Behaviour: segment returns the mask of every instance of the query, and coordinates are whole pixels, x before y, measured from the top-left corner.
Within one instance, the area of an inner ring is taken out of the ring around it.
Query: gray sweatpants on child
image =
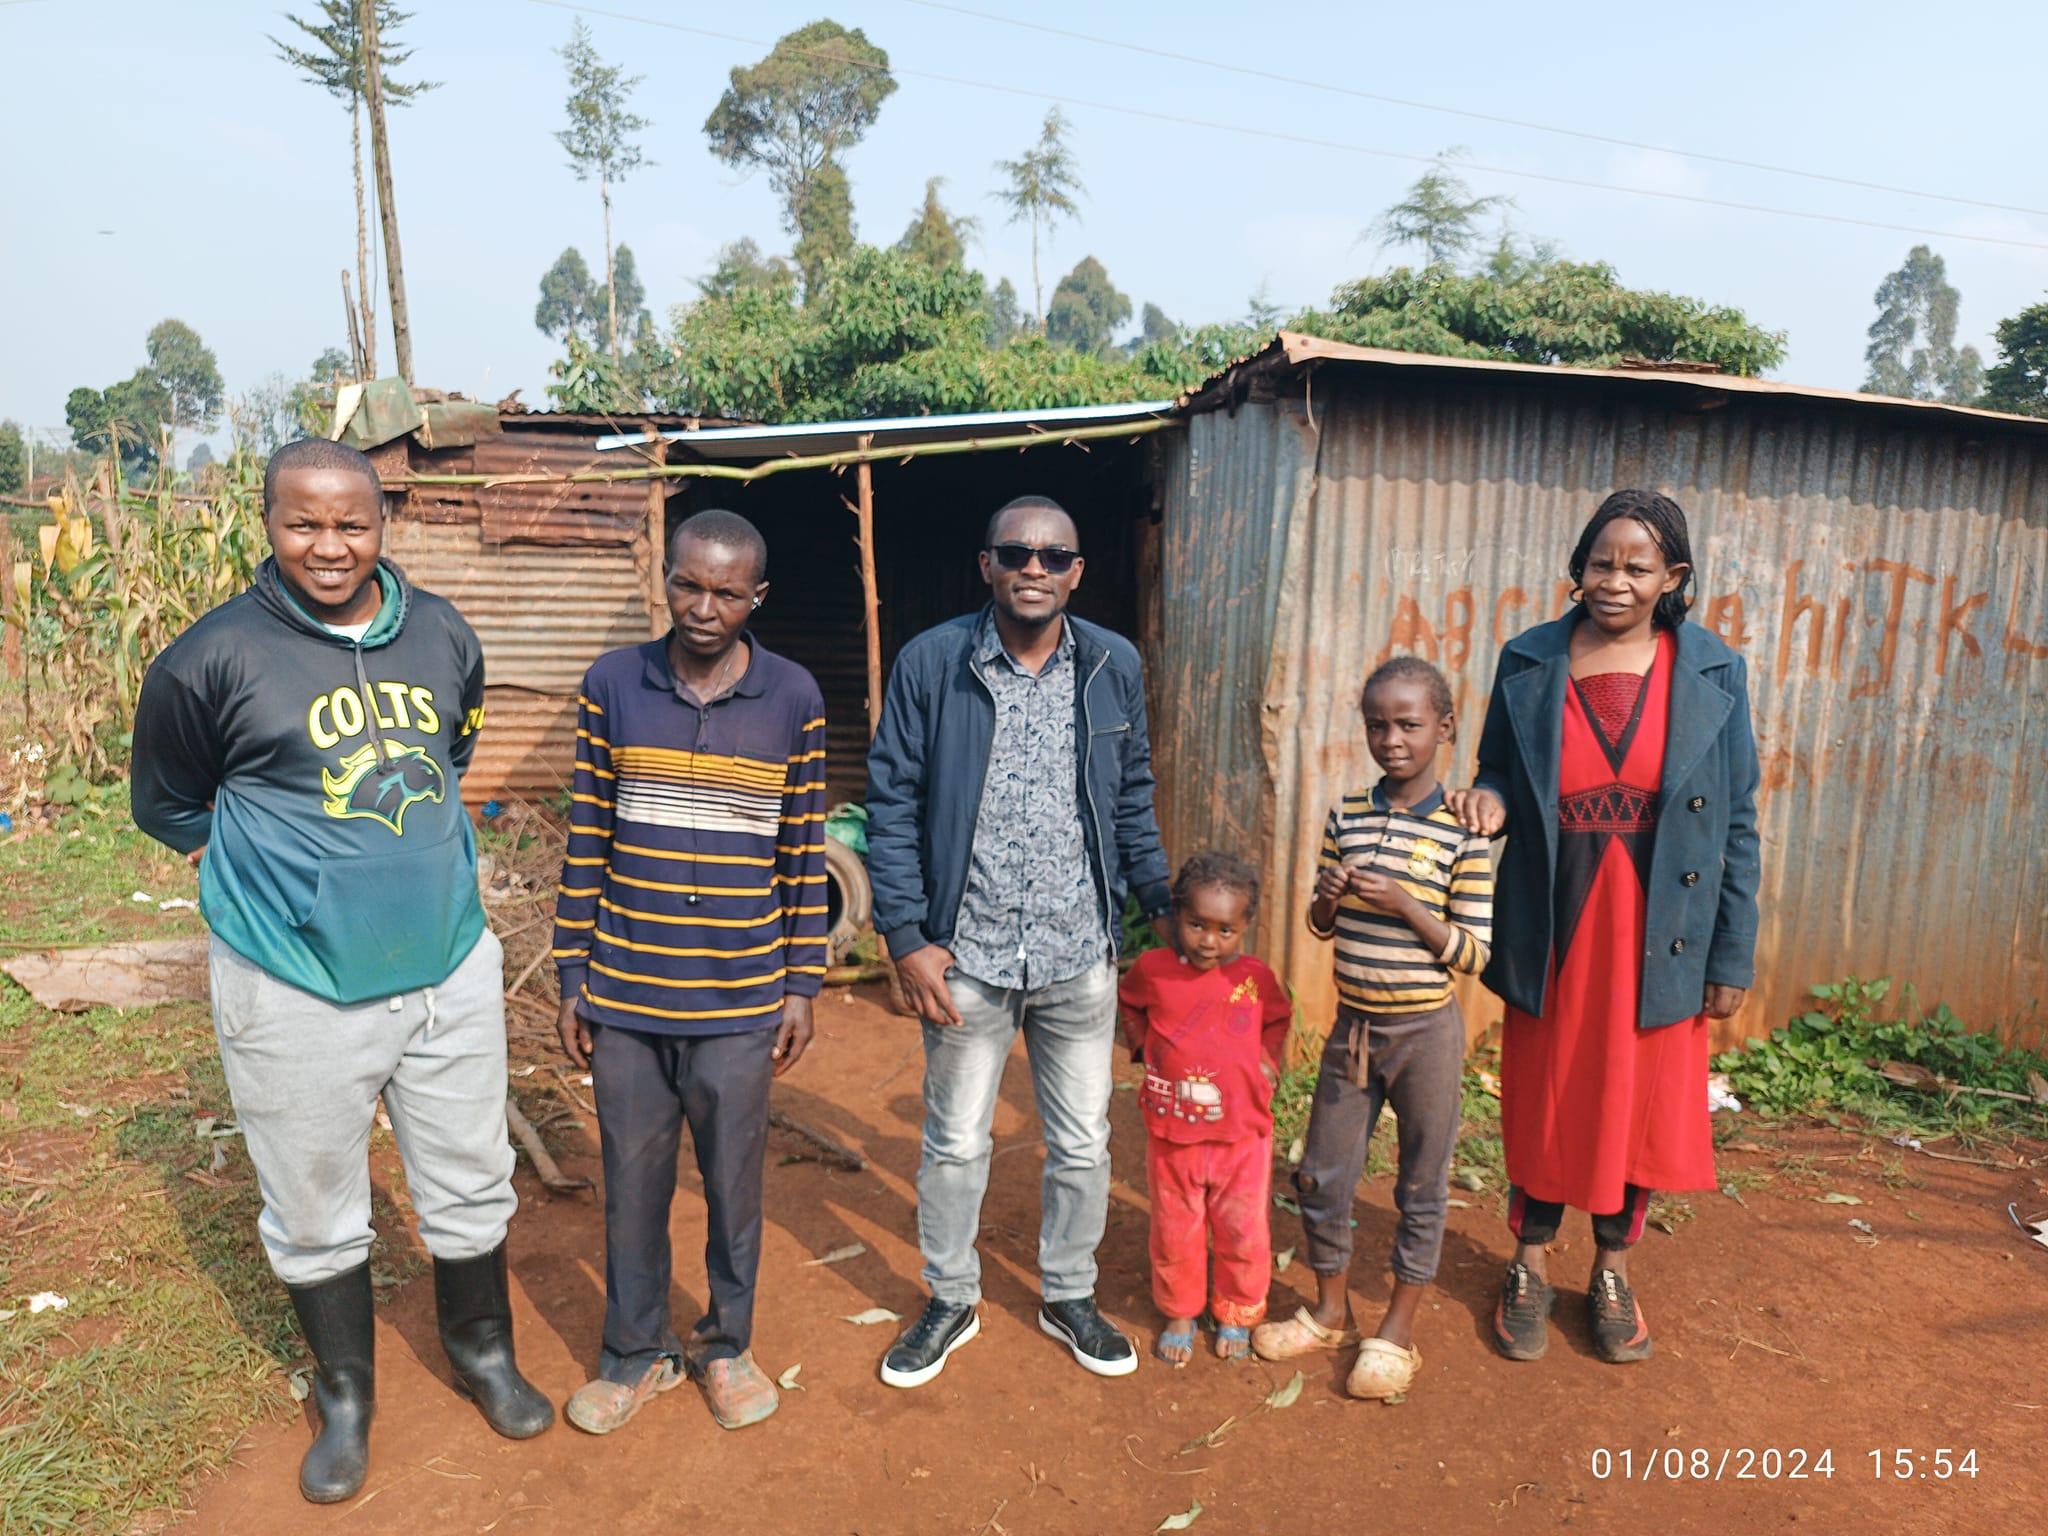
[[[236,1116],[255,1167],[263,1202],[258,1231],[274,1272],[288,1285],[316,1285],[365,1263],[372,1240],[368,1142],[380,1093],[388,1112],[422,1239],[434,1258],[457,1261],[485,1255],[502,1242],[516,1204],[505,1110],[507,1088],[502,946],[488,928],[454,971],[438,985],[354,1005],[335,1005],[280,980],[214,938],[208,952],[216,1037]]]
[[[1398,1170],[1394,1199],[1400,1215],[1391,1266],[1398,1281],[1427,1284],[1437,1271],[1446,1218],[1448,1173],[1459,1130],[1465,1038],[1461,1012],[1454,997],[1433,1011],[1413,1014],[1367,1014],[1343,1004],[1323,1052],[1301,1164],[1294,1175],[1306,1236],[1306,1256],[1314,1272],[1327,1276],[1348,1271],[1353,1249],[1351,1210],[1381,1107],[1390,1104],[1398,1119]]]

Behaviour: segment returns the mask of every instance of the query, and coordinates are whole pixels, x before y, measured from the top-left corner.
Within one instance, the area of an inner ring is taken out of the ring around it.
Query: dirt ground
[[[1345,1399],[1343,1359],[1314,1360],[1291,1406],[1263,1406],[1292,1368],[1198,1360],[1178,1373],[1151,1359],[1117,1382],[1088,1377],[1034,1325],[1038,1152],[1026,1071],[1015,1061],[1005,1084],[983,1232],[984,1330],[926,1389],[892,1392],[874,1373],[895,1328],[843,1321],[870,1306],[913,1315],[922,1301],[914,1215],[921,1059],[916,1029],[866,991],[827,993],[814,1052],[775,1092],[781,1107],[864,1150],[872,1168],[853,1174],[791,1159],[803,1147],[778,1133],[771,1148],[756,1354],[772,1375],[802,1366],[775,1419],[737,1434],[719,1431],[691,1387],[658,1398],[621,1434],[596,1440],[562,1424],[524,1445],[498,1439],[449,1387],[426,1281],[405,1284],[379,1316],[380,1387],[370,1480],[358,1501],[322,1511],[300,1501],[294,1481],[308,1426],[268,1424],[246,1438],[233,1469],[199,1488],[187,1531],[507,1532],[704,1530],[725,1533],[1146,1533],[1200,1501],[1199,1536],[1296,1530],[1902,1531],[1988,1533],[2039,1529],[2048,1487],[2048,1253],[2025,1243],[2004,1209],[2048,1206],[2042,1170],[1965,1167],[1818,1129],[1723,1157],[1742,1198],[1701,1194],[1674,1233],[1648,1232],[1633,1267],[1658,1346],[1652,1362],[1614,1369],[1592,1356],[1575,1294],[1592,1247],[1582,1217],[1569,1222],[1551,1267],[1562,1292],[1550,1356],[1535,1365],[1502,1361],[1485,1340],[1507,1239],[1491,1194],[1453,1211],[1441,1276],[1418,1335],[1426,1371],[1408,1401],[1390,1407]],[[512,1255],[521,1362],[559,1404],[593,1368],[603,1307],[602,1211],[592,1196],[548,1196],[522,1162]],[[1148,1297],[1142,1134],[1129,1092],[1116,1094],[1115,1174],[1099,1299],[1148,1350],[1156,1320]],[[1361,1190],[1354,1304],[1376,1317],[1393,1218],[1386,1180]],[[687,1151],[674,1217],[679,1324],[701,1310],[703,1207]],[[1298,1263],[1274,1279],[1274,1309],[1289,1311],[1311,1281]],[[1935,1449],[1974,1454],[1975,1477],[1935,1478]],[[564,1171],[597,1175],[594,1122]],[[803,1261],[858,1241],[868,1251],[849,1261],[807,1268]],[[1277,1246],[1294,1242],[1294,1217],[1275,1211]],[[1234,1419],[1215,1443],[1182,1449]]]

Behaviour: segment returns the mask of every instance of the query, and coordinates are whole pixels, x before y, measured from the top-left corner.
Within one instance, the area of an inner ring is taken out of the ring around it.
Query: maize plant
[[[129,485],[113,461],[100,461],[88,482],[69,473],[62,492],[49,497],[51,521],[38,529],[38,559],[16,562],[5,595],[4,618],[18,633],[32,704],[31,730],[45,739],[50,761],[94,782],[107,778],[126,758],[135,703],[149,662],[199,616],[247,587],[268,548],[262,525],[260,464],[238,450],[223,467],[214,488],[202,495],[178,490],[170,472],[160,467],[148,485]]]

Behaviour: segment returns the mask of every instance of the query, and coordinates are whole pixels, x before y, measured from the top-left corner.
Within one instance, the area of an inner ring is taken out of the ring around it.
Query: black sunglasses
[[[1066,574],[1081,557],[1078,551],[1062,546],[1036,547],[1021,543],[1009,542],[992,546],[991,551],[999,567],[1007,571],[1021,572],[1029,566],[1035,555],[1048,575],[1057,576]]]

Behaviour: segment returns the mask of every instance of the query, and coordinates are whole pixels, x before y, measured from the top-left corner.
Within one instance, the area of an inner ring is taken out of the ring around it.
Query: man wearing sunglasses
[[[918,1187],[919,1234],[931,1300],[883,1359],[881,1377],[893,1387],[917,1387],[940,1374],[950,1353],[978,1333],[980,1210],[990,1167],[992,1117],[1014,1036],[1024,1033],[1046,1147],[1039,1254],[1043,1301],[1038,1323],[1094,1375],[1123,1376],[1136,1368],[1134,1346],[1102,1316],[1093,1299],[1110,1182],[1108,1147],[1118,934],[1128,891],[1153,918],[1168,909],[1168,869],[1156,824],[1141,661],[1129,640],[1066,614],[1084,569],[1073,519],[1048,497],[1014,499],[991,518],[978,562],[991,604],[912,639],[895,661],[869,760],[869,856],[876,920],[924,1026],[926,1115]]]

